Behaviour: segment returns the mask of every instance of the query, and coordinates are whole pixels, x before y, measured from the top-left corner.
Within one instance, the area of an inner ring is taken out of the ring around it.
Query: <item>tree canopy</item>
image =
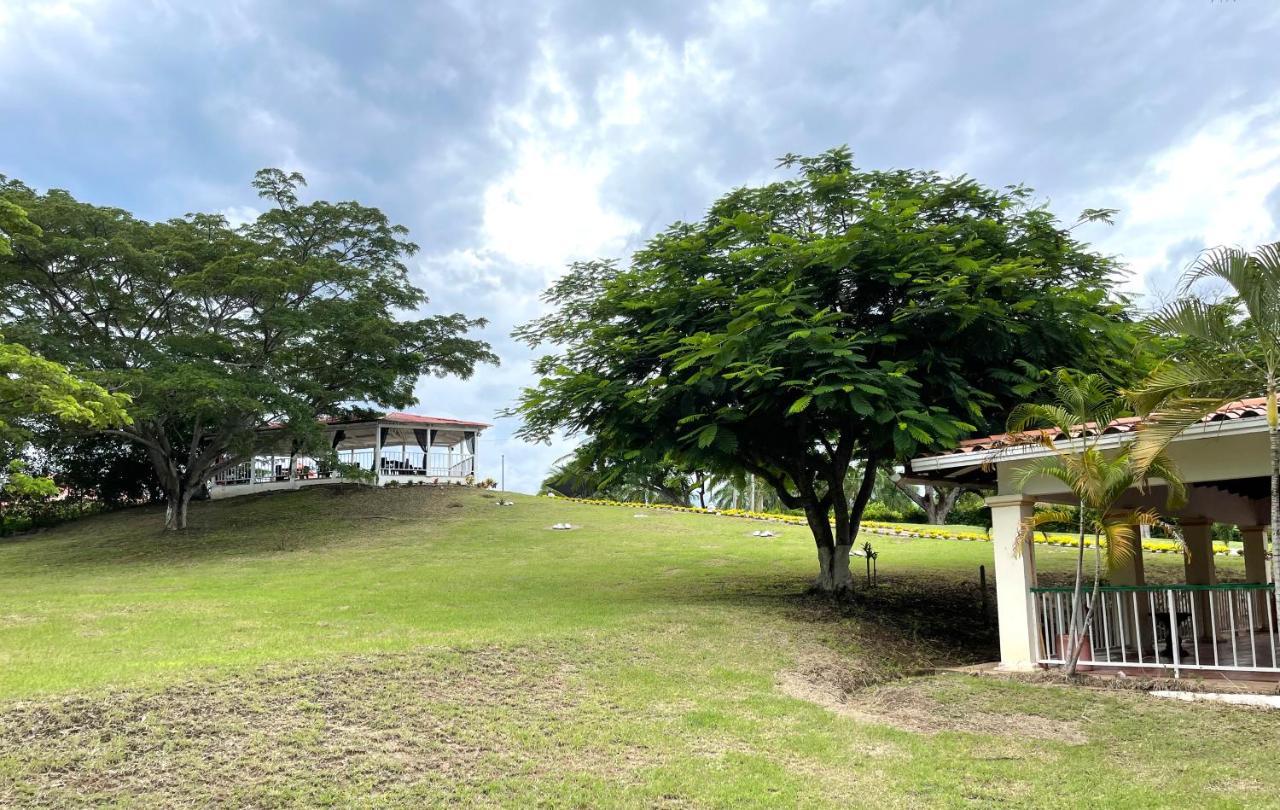
[[[535,364],[541,382],[524,391],[514,411],[524,417],[521,436],[545,440],[559,430],[586,435],[599,445],[639,458],[673,457],[690,469],[748,471],[771,483],[786,506],[804,510],[818,547],[821,589],[851,588],[847,555],[880,466],[947,447],[969,433],[997,428],[1010,408],[1031,392],[1042,369],[1065,365],[1124,376],[1134,347],[1122,300],[1108,293],[1118,267],[1076,239],[1026,188],[991,189],[967,178],[948,178],[926,170],[860,170],[845,147],[812,157],[786,156],[780,164],[796,176],[760,187],[738,188],[718,200],[700,222],[676,222],[634,254],[628,266],[607,260],[577,263],[544,294],[554,311],[516,331],[519,337],[550,352]],[[848,496],[844,483],[855,457],[863,461],[860,484]],[[1109,211],[1089,211],[1085,219],[1104,219]]]
[[[184,527],[187,502],[221,466],[237,463],[253,446],[259,429],[271,422],[285,424],[300,444],[312,438],[315,417],[354,402],[401,408],[414,402],[413,388],[422,374],[471,374],[476,363],[497,361],[487,344],[467,336],[485,321],[456,314],[418,317],[428,298],[409,281],[404,260],[418,249],[380,210],[352,202],[302,202],[298,195],[305,181],[301,176],[271,169],[258,172],[253,185],[272,206],[252,223],[233,229],[220,215],[198,214],[151,224],[120,209],[87,204],[58,189],[41,194],[18,182],[0,178],[0,200],[24,210],[35,228],[12,231],[12,254],[0,258],[0,325],[16,340],[132,398],[129,423],[119,433],[145,448],[170,502],[169,527]]]

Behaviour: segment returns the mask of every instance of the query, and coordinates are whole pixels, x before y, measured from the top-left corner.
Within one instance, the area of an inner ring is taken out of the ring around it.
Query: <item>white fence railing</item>
[[[284,481],[341,478],[340,471],[329,464],[310,457],[296,456],[292,476],[288,456],[260,456],[222,470],[214,478],[214,485],[258,484]],[[447,452],[433,452],[428,455],[420,450],[387,449],[382,453],[380,476],[404,476],[422,478],[464,478],[474,474],[475,457],[460,458]],[[374,470],[374,450],[365,449],[337,451],[339,463],[356,466],[367,471]]]
[[[1162,586],[1102,586],[1095,598],[1087,585],[1082,599],[1093,607],[1080,658],[1083,667],[1152,668],[1171,670],[1176,678],[1181,670],[1210,670],[1280,672],[1277,648],[1280,643],[1271,584],[1234,584]],[[1039,663],[1047,665],[1064,664],[1069,638],[1073,594],[1071,588],[1032,588],[1040,633]]]

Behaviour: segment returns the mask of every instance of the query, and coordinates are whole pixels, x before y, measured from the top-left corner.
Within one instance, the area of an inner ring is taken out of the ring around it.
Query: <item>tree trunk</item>
[[[808,524],[814,536],[817,549],[819,565],[819,573],[812,586],[813,590],[834,595],[852,591],[853,582],[849,567],[849,559],[850,546],[837,544],[829,519],[827,509],[817,504],[805,504],[805,511]]]
[[[165,525],[167,531],[186,530],[189,504],[195,491],[182,486],[177,492],[169,492],[167,499]]]
[[[927,519],[931,525],[944,525],[956,504],[962,490],[958,487],[949,488],[944,490],[937,487],[931,487],[932,492],[929,505],[925,509]]]
[[[1065,661],[1067,675],[1071,676],[1076,674],[1079,656],[1083,642],[1083,579],[1085,544],[1085,507],[1082,500],[1079,505],[1078,543],[1074,586],[1071,607],[1068,646],[1064,652],[1066,656]]]
[[[925,512],[927,521],[933,525],[943,525],[954,507],[962,491],[960,487],[950,487],[924,486],[924,493],[920,494],[913,490],[913,485],[897,480],[893,482],[896,488],[904,494],[914,503]]]

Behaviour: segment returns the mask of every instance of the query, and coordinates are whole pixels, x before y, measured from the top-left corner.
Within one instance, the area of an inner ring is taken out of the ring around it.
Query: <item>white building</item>
[[[1168,448],[1188,487],[1188,503],[1174,515],[1180,522],[1188,549],[1182,585],[1147,585],[1141,552],[1122,570],[1111,571],[1095,608],[1089,634],[1090,666],[1139,674],[1223,674],[1280,677],[1280,624],[1276,617],[1266,549],[1270,502],[1270,471],[1265,399],[1232,403],[1186,431]],[[1037,503],[1075,504],[1073,496],[1057,481],[1039,477],[1020,491],[1013,486],[1016,471],[1030,460],[1051,452],[1039,444],[1017,444],[1004,435],[967,441],[951,453],[912,459],[905,477],[915,482],[962,484],[997,492],[986,501],[992,510],[992,533],[1002,668],[1016,671],[1061,664],[1072,589],[1039,586],[1033,544],[1017,542]],[[1214,522],[1236,525],[1243,536],[1244,583],[1219,583],[1210,533]],[[1144,494],[1132,489],[1117,509],[1163,508],[1166,488],[1157,480]],[[1133,439],[1138,419],[1121,419],[1104,427],[1101,447],[1117,447]],[[1055,437],[1060,447],[1071,447],[1071,438]]]
[[[374,474],[373,483],[380,486],[392,481],[444,484],[464,484],[474,478],[477,437],[490,425],[484,423],[405,413],[393,412],[373,420],[355,421],[324,420],[326,437],[340,464],[353,466]],[[211,496],[216,499],[267,491],[336,483],[344,481],[340,468],[331,468],[325,460],[303,455],[293,455],[282,440],[280,447],[270,448],[271,429],[262,432],[268,446],[253,457],[220,472],[210,484]]]

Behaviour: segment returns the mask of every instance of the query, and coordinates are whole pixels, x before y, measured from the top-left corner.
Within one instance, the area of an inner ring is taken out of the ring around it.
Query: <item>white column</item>
[[[1135,648],[1149,644],[1151,634],[1149,613],[1146,598],[1137,598],[1130,592],[1120,594],[1119,622],[1123,625],[1123,638],[1128,649],[1126,654],[1134,655]],[[1145,586],[1145,573],[1142,544],[1145,526],[1132,526],[1135,546],[1133,556],[1110,572],[1109,580],[1112,585],[1123,586]],[[1119,641],[1113,637],[1113,643],[1118,645]],[[1137,616],[1133,610],[1133,606],[1137,606]],[[1104,593],[1103,598],[1112,598]]]
[[[1207,585],[1216,583],[1216,576],[1212,545],[1212,522],[1203,518],[1187,518],[1182,521],[1182,530],[1188,553],[1184,563],[1185,580],[1187,584]]]
[[[373,468],[375,479],[375,485],[381,486],[381,455],[382,451],[381,438],[381,428],[380,424],[375,423],[374,428],[374,440]]]
[[[1184,560],[1185,583],[1195,585],[1211,585],[1216,583],[1216,576],[1212,545],[1212,521],[1204,518],[1184,518],[1181,525],[1188,554]],[[1196,613],[1203,618],[1210,615],[1210,601],[1207,592],[1196,593]],[[1201,640],[1210,641],[1213,635],[1211,622],[1199,621]]]
[[[1130,526],[1133,533],[1133,539],[1134,547],[1132,557],[1118,565],[1109,575],[1110,584],[1124,586],[1139,586],[1145,584],[1145,574],[1142,543],[1142,526]]]
[[[1245,568],[1245,581],[1252,583],[1264,583],[1268,581],[1268,573],[1265,552],[1265,536],[1267,528],[1264,524],[1257,526],[1244,526],[1240,527],[1243,543],[1243,553]]]
[[[1245,568],[1245,581],[1251,583],[1265,583],[1269,581],[1269,571],[1266,561],[1266,525],[1240,527],[1243,543],[1243,552]],[[1254,606],[1255,624],[1259,627],[1266,627],[1271,613],[1267,591],[1254,593]]]
[[[426,429],[427,440],[424,452],[424,473],[429,476],[431,475],[431,462],[430,458],[432,446],[432,437],[433,429],[428,426]]]
[[[1029,589],[1036,584],[1034,543],[1017,544],[1024,526],[1034,513],[1034,498],[1019,494],[993,496],[985,501],[992,511],[992,532],[1001,658],[999,669],[1023,671],[1035,669],[1039,635],[1034,598]]]

